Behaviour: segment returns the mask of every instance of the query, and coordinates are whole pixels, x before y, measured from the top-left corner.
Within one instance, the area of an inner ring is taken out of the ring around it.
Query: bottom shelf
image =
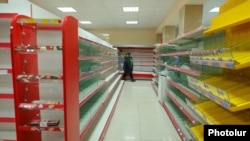
[[[203,141],[204,139],[204,129],[203,125],[199,125],[191,127],[190,128],[190,129],[192,133],[196,139],[198,141]]]
[[[108,86],[103,88],[90,98],[80,109],[80,133],[81,139],[83,138],[88,130],[91,126],[97,116],[100,112],[105,106],[105,104],[110,98],[118,85],[118,83],[120,80],[120,76],[116,78],[111,85],[106,85]]]
[[[177,131],[183,141],[192,140],[194,140],[192,136],[189,132],[185,125],[186,125],[186,121],[188,121],[187,117],[182,113],[168,97],[166,97],[166,98],[162,104],[163,108],[164,108],[173,124]]]
[[[1,131],[0,129],[0,141],[16,141],[16,132],[14,131]]]
[[[148,79],[153,80],[151,79],[155,76],[153,76],[153,72],[149,72],[137,71],[133,71],[133,75],[134,79],[146,79],[146,80]],[[123,74],[123,71],[120,71],[119,74]],[[129,75],[127,75],[128,80],[129,79]]]
[[[153,88],[153,90],[154,90],[156,95],[158,96],[158,87],[153,81],[151,84]]]
[[[205,101],[197,103],[192,103],[191,101],[187,101],[188,105],[207,123],[212,125],[214,124],[221,125],[230,124],[249,125],[250,123],[249,111],[244,111],[232,112],[224,108],[212,101],[208,101]]]
[[[120,93],[123,87],[124,83],[124,81],[120,81],[118,86],[109,102],[107,104],[107,106],[106,106],[101,114],[101,116],[98,116],[94,125],[94,126],[93,130],[88,130],[88,132],[83,139],[85,141],[85,140],[92,141],[102,141],[105,135],[110,123],[115,110],[120,96]]]

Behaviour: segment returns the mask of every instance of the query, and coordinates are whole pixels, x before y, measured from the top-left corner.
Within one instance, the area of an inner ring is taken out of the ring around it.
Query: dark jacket
[[[126,55],[124,58],[124,62],[123,67],[124,73],[132,73],[133,69],[133,58],[130,56]]]

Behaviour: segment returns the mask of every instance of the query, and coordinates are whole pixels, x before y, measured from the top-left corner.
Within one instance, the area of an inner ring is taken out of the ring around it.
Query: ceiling
[[[180,8],[186,4],[203,4],[203,24],[206,26],[210,25],[210,19],[218,14],[207,12],[215,6],[219,6],[225,2],[225,0],[29,0],[30,2],[35,4],[45,9],[59,17],[63,17],[66,15],[72,15],[80,21],[85,20],[91,21],[93,23],[89,25],[84,25],[79,23],[79,27],[87,30],[90,29],[112,29],[116,28],[120,29],[133,28],[151,28],[156,29],[156,33],[157,32],[161,31],[162,27],[166,25],[172,25],[177,26],[179,17],[178,14]],[[139,13],[124,13],[121,8],[125,6],[139,6]],[[58,10],[57,7],[72,7],[78,12],[70,13],[64,13]],[[137,20],[139,24],[135,25],[127,25],[126,22],[128,20]]]

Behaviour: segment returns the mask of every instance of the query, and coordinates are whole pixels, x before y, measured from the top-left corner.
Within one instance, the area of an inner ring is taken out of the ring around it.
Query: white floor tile
[[[181,141],[176,131],[171,122],[162,108],[159,102],[151,85],[151,81],[142,81],[138,80],[135,82],[126,81],[122,90],[116,109],[112,118],[109,126],[104,138],[104,141]]]
[[[132,141],[136,140],[140,140],[140,128],[138,127],[132,126],[128,126],[124,125],[122,126],[112,126],[112,128],[109,128],[109,129],[106,134],[104,140],[109,141],[112,139],[118,141],[126,141],[124,140],[128,141],[130,140]]]

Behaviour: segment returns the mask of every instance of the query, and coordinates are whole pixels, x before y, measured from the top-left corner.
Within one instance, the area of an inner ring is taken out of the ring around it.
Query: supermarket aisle
[[[151,81],[142,81],[138,80],[135,82],[126,81],[122,90],[116,109],[112,118],[109,126],[104,138],[104,141],[181,141],[181,140],[170,120],[167,116],[165,112],[159,103],[157,98],[151,85]]]

